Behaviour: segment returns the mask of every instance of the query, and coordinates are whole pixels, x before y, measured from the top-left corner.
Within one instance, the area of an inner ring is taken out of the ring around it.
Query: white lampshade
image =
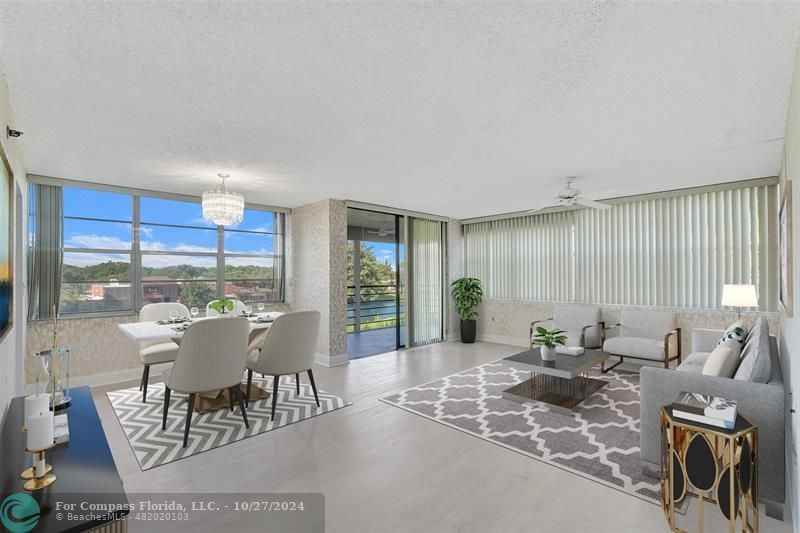
[[[727,284],[723,286],[721,305],[725,306],[738,307],[758,307],[758,302],[755,285],[747,284]]]

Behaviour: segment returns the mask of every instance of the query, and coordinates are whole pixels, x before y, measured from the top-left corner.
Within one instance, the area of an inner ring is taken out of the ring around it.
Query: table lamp
[[[723,287],[721,305],[733,307],[737,307],[737,317],[741,319],[741,309],[744,307],[758,307],[758,300],[755,285],[749,284],[725,284]]]

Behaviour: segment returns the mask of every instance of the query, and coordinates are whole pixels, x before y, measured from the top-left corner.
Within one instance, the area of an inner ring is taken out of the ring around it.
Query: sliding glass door
[[[410,307],[409,336],[411,345],[417,346],[444,340],[444,329],[445,289],[444,282],[445,248],[445,224],[439,221],[410,217],[408,241],[409,245],[409,265]]]
[[[403,277],[405,255],[404,216],[362,209],[348,208],[348,215],[347,343],[349,359],[354,359],[396,350],[405,346],[405,296]]]

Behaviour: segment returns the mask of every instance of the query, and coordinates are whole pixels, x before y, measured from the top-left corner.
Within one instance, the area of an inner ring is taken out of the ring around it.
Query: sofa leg
[[[764,502],[765,508],[766,516],[783,522],[783,504],[776,502],[770,500],[762,499],[763,504]]]

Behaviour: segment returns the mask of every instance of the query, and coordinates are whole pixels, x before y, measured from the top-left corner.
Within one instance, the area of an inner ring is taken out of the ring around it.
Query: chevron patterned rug
[[[588,398],[570,415],[558,414],[539,406],[522,404],[502,397],[502,391],[529,378],[531,373],[515,369],[498,361],[476,367],[382,398],[387,403],[539,460],[660,506],[659,481],[643,475],[640,468],[639,399],[639,374],[634,372],[614,371],[604,374],[594,371],[589,375],[608,381],[607,385]]]
[[[142,394],[137,387],[106,393],[143,471],[250,437],[351,405],[340,397],[318,390],[321,407],[317,408],[311,387],[301,379],[300,395],[297,394],[293,376],[285,376],[280,379],[275,421],[270,421],[271,398],[266,398],[250,403],[247,412],[250,429],[245,428],[238,406],[232,411],[224,409],[193,415],[188,446],[183,448],[183,430],[185,422],[187,395],[173,392],[171,396],[166,430],[161,430],[164,393],[164,384],[150,384],[146,404],[141,401]],[[255,375],[252,382],[265,390],[272,391],[272,378],[259,378]]]

